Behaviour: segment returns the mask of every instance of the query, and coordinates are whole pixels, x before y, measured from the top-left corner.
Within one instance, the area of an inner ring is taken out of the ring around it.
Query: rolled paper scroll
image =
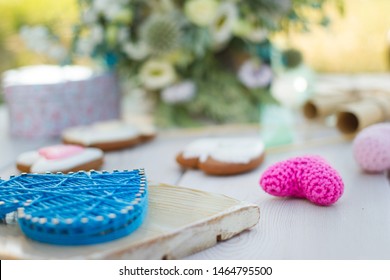
[[[339,130],[343,133],[348,134],[355,133],[364,128],[368,126],[376,123],[385,121],[390,119],[390,94],[377,94],[373,93],[373,95],[364,97],[362,100],[348,104],[346,104],[339,108],[337,115],[337,121],[336,125]]]
[[[306,101],[302,108],[304,116],[309,119],[321,118],[336,113],[339,108],[339,106],[345,104],[357,101],[361,96],[356,92],[343,92],[339,91],[341,92],[337,92],[329,94],[318,94]]]

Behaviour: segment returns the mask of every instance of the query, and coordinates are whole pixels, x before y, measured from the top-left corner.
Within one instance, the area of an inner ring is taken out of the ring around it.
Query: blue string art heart
[[[25,174],[11,177],[8,181],[0,180],[0,217],[4,218],[6,214],[16,211],[17,221],[23,233],[31,239],[46,243],[61,245],[83,245],[99,243],[113,240],[128,235],[141,225],[146,215],[148,202],[146,174],[142,168],[130,171],[98,172],[94,171],[63,174]]]

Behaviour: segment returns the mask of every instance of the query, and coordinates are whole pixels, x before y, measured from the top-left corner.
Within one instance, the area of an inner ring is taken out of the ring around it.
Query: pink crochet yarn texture
[[[298,197],[305,198],[318,205],[322,205],[326,206],[334,203],[343,195],[344,185],[342,179],[338,172],[334,169],[322,158],[318,156],[305,156],[293,158],[285,161],[279,162],[269,167],[262,175],[260,179],[260,186],[269,194],[282,197]]]
[[[356,160],[360,167],[364,170],[370,172],[381,172],[390,169],[390,123],[380,123],[378,124],[372,125],[362,130],[355,138],[353,142],[353,153]]]

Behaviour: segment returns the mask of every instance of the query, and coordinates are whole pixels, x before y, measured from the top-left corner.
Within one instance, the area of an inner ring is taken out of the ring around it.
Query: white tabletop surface
[[[263,164],[251,172],[241,175],[226,177],[213,177],[194,170],[182,171],[175,161],[175,155],[192,140],[207,136],[247,135],[252,136],[260,135],[261,128],[257,126],[208,127],[194,130],[161,131],[155,140],[134,148],[106,153],[103,169],[127,169],[145,167],[149,180],[223,194],[259,205],[261,211],[259,223],[253,228],[227,241],[219,242],[216,246],[187,257],[187,259],[360,259],[390,259],[390,188],[387,174],[364,174],[354,160],[351,148],[351,139],[344,137],[336,129],[317,122],[305,122],[296,125],[296,133],[299,140],[294,144],[268,150]],[[303,199],[277,198],[269,195],[260,188],[258,181],[263,171],[272,163],[292,157],[309,154],[316,154],[325,158],[342,176],[345,186],[344,194],[337,203],[329,207],[317,206]],[[44,145],[58,143],[60,139],[33,140],[12,138],[8,133],[8,120],[6,108],[0,106],[0,177],[5,178],[16,173],[15,158],[21,152]]]

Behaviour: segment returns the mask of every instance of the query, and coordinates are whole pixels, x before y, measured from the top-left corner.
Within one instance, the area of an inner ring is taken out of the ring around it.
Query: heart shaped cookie
[[[278,162],[268,168],[262,175],[260,179],[260,186],[268,193],[275,196],[286,197],[296,197],[305,198],[318,205],[322,205],[326,206],[334,203],[343,195],[344,185],[342,179],[338,172],[334,169],[322,158],[318,156],[304,156],[294,158],[284,161]]]
[[[4,217],[9,212],[17,211],[17,219],[22,232],[31,239],[41,242],[62,245],[81,245],[105,242],[125,236],[137,229],[143,222],[147,209],[147,183],[144,170],[137,169],[132,171],[96,172],[97,171],[62,174],[24,174],[13,177],[6,181],[0,181],[0,216]]]
[[[104,159],[103,151],[97,148],[86,148],[76,145],[55,145],[41,148],[38,150],[28,151],[20,154],[16,160],[16,166],[19,171],[29,173],[61,172],[65,173],[74,172],[81,170],[85,170],[98,169],[102,166]]]
[[[239,137],[227,137],[225,138],[204,138],[196,140],[188,144],[183,151],[177,155],[176,160],[183,168],[197,168],[210,175],[234,175],[250,171],[257,167],[263,162],[265,150],[263,142],[260,139],[252,137]]]
[[[145,143],[155,138],[157,134],[156,128],[152,125],[140,124],[139,125],[133,124],[120,120],[113,120],[111,121],[98,122],[91,125],[71,127],[64,130],[62,134],[62,141],[66,144],[73,144],[88,147],[93,147],[98,148],[104,151],[109,151],[130,148],[140,144]]]

